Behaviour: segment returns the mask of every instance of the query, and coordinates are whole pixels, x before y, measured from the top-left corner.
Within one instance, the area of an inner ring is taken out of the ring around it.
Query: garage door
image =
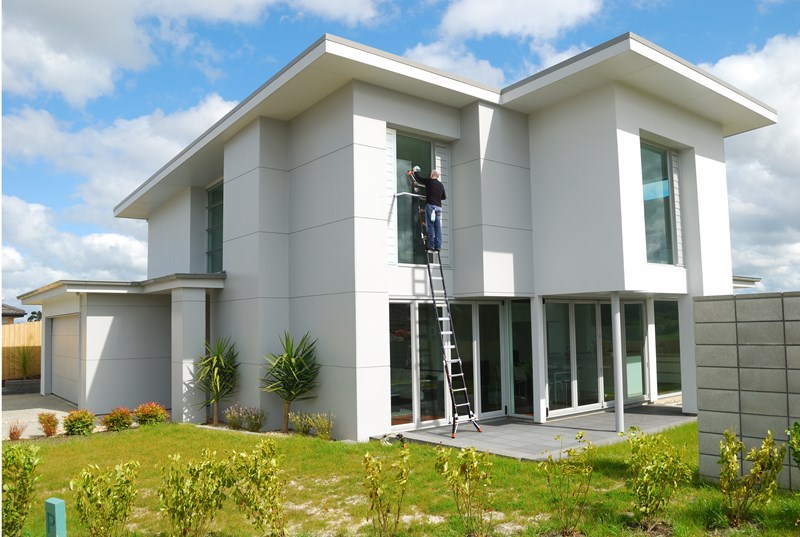
[[[79,345],[79,316],[74,314],[69,316],[57,317],[53,319],[51,340],[52,358],[51,378],[52,382],[52,393],[66,400],[74,403],[78,403],[78,377],[79,369],[78,365]]]

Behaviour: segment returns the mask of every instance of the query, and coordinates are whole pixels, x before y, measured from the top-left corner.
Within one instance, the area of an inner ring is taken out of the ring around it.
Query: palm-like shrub
[[[317,387],[317,378],[321,367],[316,362],[316,339],[311,341],[308,331],[297,344],[287,331],[284,335],[281,341],[283,353],[279,355],[271,354],[265,358],[268,364],[266,375],[262,379],[262,390],[276,394],[284,401],[283,410],[282,433],[288,433],[290,404],[294,401],[310,398],[307,394]]]
[[[196,364],[195,375],[195,386],[205,392],[205,399],[200,405],[204,407],[212,406],[212,417],[214,426],[219,424],[219,403],[227,399],[237,391],[238,364],[236,360],[239,354],[235,349],[235,344],[230,343],[230,338],[219,339],[218,337],[213,346],[209,342],[205,343],[206,352]]]

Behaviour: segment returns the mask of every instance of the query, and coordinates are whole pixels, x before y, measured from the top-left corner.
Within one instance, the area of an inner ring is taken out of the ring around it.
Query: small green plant
[[[262,379],[262,390],[278,395],[284,401],[283,410],[282,433],[288,433],[290,405],[293,401],[311,398],[307,394],[317,387],[317,378],[321,367],[316,362],[316,340],[311,341],[308,331],[297,344],[287,331],[281,341],[283,353],[279,355],[270,354],[270,357],[264,357],[268,365],[266,374]]]
[[[131,514],[133,501],[137,494],[134,482],[138,474],[139,464],[136,460],[123,464],[117,465],[111,470],[104,472],[96,465],[92,464],[83,469],[77,478],[70,481],[70,490],[75,491],[75,509],[79,519],[91,537],[115,537],[127,534],[125,527],[126,523]]]
[[[492,464],[487,453],[478,451],[474,448],[461,449],[454,458],[452,450],[439,447],[437,456],[436,469],[444,478],[453,495],[458,513],[468,536],[481,537],[489,535],[490,524],[489,509],[490,489],[492,482],[491,470]]]
[[[327,440],[331,440],[335,417],[334,413],[314,413],[308,415],[308,420],[310,423],[311,428],[320,439]]]
[[[40,425],[46,437],[51,437],[57,434],[58,426],[58,419],[54,413],[50,412],[40,412],[37,416]]]
[[[407,446],[403,446],[397,457],[389,464],[376,458],[368,452],[364,455],[363,461],[365,473],[364,485],[369,499],[373,526],[381,537],[389,537],[396,534],[401,512],[403,500],[405,496],[410,470],[410,452]]]
[[[84,410],[75,410],[68,413],[63,420],[63,426],[67,435],[88,435],[92,433],[95,427],[95,414],[88,410],[82,409]]]
[[[785,431],[788,436],[788,445],[790,450],[791,456],[795,462],[799,469],[800,467],[800,422],[794,422],[793,426]]]
[[[223,339],[217,338],[213,346],[210,342],[205,342],[205,353],[195,365],[194,374],[195,385],[205,393],[205,400],[201,403],[201,407],[211,406],[212,422],[215,426],[219,424],[219,403],[225,401],[236,392],[238,375],[237,369],[239,365],[236,361],[239,355],[229,337]]]
[[[230,429],[239,430],[243,429],[243,417],[244,409],[238,404],[234,404],[226,409],[223,413],[227,425]]]
[[[41,476],[36,475],[36,469],[39,463],[38,452],[40,447],[30,444],[13,446],[4,448],[2,452],[2,535],[9,537],[19,537],[22,533],[34,495],[35,484]]]
[[[563,442],[560,436],[554,438],[562,442],[557,459],[550,453],[545,461],[538,464],[538,468],[545,472],[551,499],[555,507],[555,517],[560,533],[565,536],[572,535],[586,512],[589,491],[593,473],[596,448],[591,442],[587,441],[582,431],[575,434],[579,447],[563,450]]]
[[[167,517],[171,530],[170,535],[178,537],[196,537],[205,535],[217,511],[221,509],[227,497],[227,490],[232,481],[225,461],[215,460],[216,453],[203,449],[202,460],[182,462],[180,455],[169,456],[170,465],[162,468],[162,484],[157,493],[161,503],[161,512]]]
[[[129,409],[125,407],[116,407],[108,414],[101,419],[101,424],[109,431],[120,431],[130,429],[133,423],[133,415]]]
[[[293,430],[297,433],[305,436],[311,434],[312,424],[307,413],[296,411],[298,412],[290,412],[290,419]]]
[[[20,376],[22,379],[26,379],[31,376],[30,372],[35,358],[36,347],[32,345],[29,340],[28,344],[19,346],[14,349],[13,355],[13,361],[16,366]]]
[[[725,430],[724,440],[720,441],[720,486],[724,499],[725,514],[731,526],[738,527],[746,520],[753,505],[764,505],[770,502],[777,488],[777,476],[781,470],[786,451],[786,445],[776,447],[771,430],[758,450],[754,448],[743,458],[752,464],[749,474],[740,475],[740,458],[745,446],[732,430]]]
[[[647,435],[637,427],[630,427],[627,442],[631,450],[631,457],[627,460],[630,477],[627,483],[635,495],[634,513],[637,520],[648,531],[652,531],[665,511],[674,491],[683,483],[687,482],[691,475],[689,467],[682,461],[681,454],[666,439],[662,434]]]
[[[166,422],[169,416],[169,414],[163,406],[155,402],[146,402],[148,403],[143,403],[136,407],[133,412],[139,425],[143,426]]]
[[[242,420],[242,427],[249,432],[260,432],[267,421],[269,415],[267,411],[256,407],[248,407],[243,409]]]
[[[9,425],[9,440],[15,441],[20,439],[28,425],[18,420],[16,420]]]
[[[283,537],[285,533],[285,520],[283,508],[283,489],[285,482],[283,472],[280,468],[282,456],[277,453],[274,443],[268,440],[259,442],[251,453],[233,451],[231,454],[230,467],[233,478],[232,497],[235,504],[244,508],[247,517],[263,536]]]

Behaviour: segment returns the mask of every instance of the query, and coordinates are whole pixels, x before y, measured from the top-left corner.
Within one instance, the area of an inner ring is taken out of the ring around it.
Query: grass
[[[226,455],[231,449],[250,450],[263,436],[182,425],[166,424],[113,433],[34,440],[41,448],[37,498],[28,521],[28,535],[45,535],[42,502],[52,496],[67,500],[68,535],[82,535],[72,508],[73,497],[68,484],[87,464],[96,463],[105,468],[131,460],[140,461],[139,491],[130,526],[133,536],[166,536],[167,526],[160,513],[157,491],[161,481],[159,466],[166,464],[168,454],[180,453],[184,459],[199,457],[204,447],[217,451],[218,456]],[[285,504],[290,535],[372,535],[364,487],[362,459],[366,450],[378,456],[399,450],[398,445],[388,446],[324,441],[310,437],[271,435],[279,451],[285,455],[284,467],[288,481]],[[666,432],[673,445],[686,446],[685,459],[695,471],[695,481],[678,492],[667,516],[675,536],[725,535],[738,536],[773,536],[800,535],[793,522],[800,518],[800,496],[783,491],[768,505],[755,512],[753,524],[738,530],[726,529],[717,487],[697,481],[697,425],[689,423]],[[534,536],[552,530],[545,476],[531,463],[493,456],[493,524],[496,535]],[[412,536],[463,536],[454,504],[434,466],[437,453],[433,447],[410,444],[412,467],[399,535]],[[588,536],[643,535],[631,527],[632,494],[625,488],[627,445],[623,443],[599,448],[587,520],[579,526]],[[218,513],[212,534],[217,537],[252,536],[254,531],[239,510],[232,505]]]

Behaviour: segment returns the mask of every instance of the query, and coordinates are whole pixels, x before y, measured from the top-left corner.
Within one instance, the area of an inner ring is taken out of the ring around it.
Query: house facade
[[[24,304],[42,304],[45,324],[42,388],[98,412],[155,399],[171,408],[173,420],[202,421],[190,370],[206,340],[230,336],[240,354],[240,405],[265,407],[276,421],[281,401],[260,389],[266,354],[278,351],[282,332],[317,337],[321,376],[316,396],[297,407],[336,414],[335,437],[364,440],[376,434],[447,423],[450,411],[422,245],[405,172],[413,166],[440,170],[448,195],[444,205],[442,258],[457,340],[478,418],[513,415],[544,423],[548,418],[615,405],[651,402],[663,395],[682,391],[684,412],[697,412],[692,298],[733,292],[724,138],[775,123],[776,111],[634,34],[626,34],[500,91],[330,35],[321,38],[116,206],[115,216],[148,221],[148,280],[141,282],[60,281],[21,296]]]

